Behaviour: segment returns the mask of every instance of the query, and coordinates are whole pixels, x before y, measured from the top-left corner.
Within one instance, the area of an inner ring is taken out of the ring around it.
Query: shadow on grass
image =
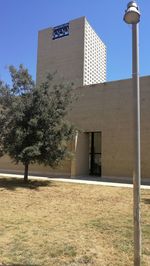
[[[40,265],[34,264],[0,264],[0,266],[38,266]]]
[[[142,203],[149,204],[150,204],[150,199],[146,198],[145,198],[141,200],[144,202]]]
[[[40,265],[34,264],[0,264],[0,266],[38,266]]]
[[[38,190],[39,187],[53,186],[55,185],[52,185],[51,181],[43,180],[29,180],[28,183],[25,183],[23,179],[15,178],[7,178],[3,177],[5,178],[0,178],[0,189],[3,188],[9,190],[15,190],[17,188],[22,188],[29,189]],[[1,266],[1,263],[0,265]]]

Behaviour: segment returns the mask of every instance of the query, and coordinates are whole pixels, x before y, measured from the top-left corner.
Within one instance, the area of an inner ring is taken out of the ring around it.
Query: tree
[[[11,87],[0,80],[0,155],[8,154],[17,165],[20,161],[24,166],[24,181],[28,182],[28,173],[29,165],[35,163],[47,165],[54,167],[58,165],[66,156],[69,156],[68,143],[72,140],[74,133],[74,128],[66,119],[67,112],[68,112],[72,97],[72,92],[71,85],[58,84],[54,84],[53,78],[50,74],[40,86],[36,86],[32,78],[29,74],[27,69],[22,65],[20,65],[18,71],[14,66],[10,66],[9,69],[12,81]]]

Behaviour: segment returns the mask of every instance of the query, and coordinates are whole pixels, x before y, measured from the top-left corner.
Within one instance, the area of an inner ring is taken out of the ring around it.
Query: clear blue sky
[[[131,55],[131,27],[123,22],[124,11],[129,1],[125,0],[114,0],[110,1],[104,0],[0,0],[0,79],[7,81],[9,81],[7,70],[7,65],[14,64],[17,68],[19,64],[22,63],[28,68],[34,79],[36,78],[37,46],[38,34],[38,30],[52,26],[56,26],[64,23],[81,16],[86,16],[91,25],[107,46],[107,81],[129,78],[131,77],[131,70],[132,66]],[[150,75],[150,0],[140,0],[136,2],[139,4],[141,12],[140,33],[140,76]]]

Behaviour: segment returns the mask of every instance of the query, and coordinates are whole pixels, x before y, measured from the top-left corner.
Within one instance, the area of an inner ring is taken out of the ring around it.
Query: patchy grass
[[[1,212],[0,219],[0,265],[19,266],[81,266],[126,266],[133,265],[133,233],[132,210],[132,189],[124,188],[117,188],[76,184],[51,182],[47,181],[32,181],[28,184],[23,184],[21,179],[0,178],[0,208]],[[142,190],[142,197],[142,266],[150,266],[150,190]]]

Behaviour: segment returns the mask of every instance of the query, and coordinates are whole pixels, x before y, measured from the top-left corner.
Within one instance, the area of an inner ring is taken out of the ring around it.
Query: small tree
[[[10,65],[9,69],[12,81],[12,85],[11,87],[1,81],[0,84],[0,155],[7,154],[12,158],[15,163],[23,162],[24,168],[24,181],[28,182],[28,169],[30,164],[37,163],[47,165],[54,167],[58,165],[65,157],[69,155],[68,146],[68,142],[73,138],[74,132],[74,128],[66,119],[68,108],[72,98],[71,93],[71,86],[62,84],[56,85],[55,86],[52,80],[52,76],[48,75],[45,81],[37,88],[27,70],[21,64],[18,70],[14,67]]]

